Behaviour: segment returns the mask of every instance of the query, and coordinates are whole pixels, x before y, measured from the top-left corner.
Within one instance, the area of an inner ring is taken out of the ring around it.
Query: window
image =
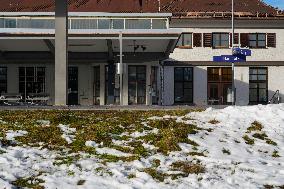
[[[208,68],[208,104],[211,105],[225,105],[231,103],[232,97],[232,72],[231,68],[221,67],[212,67]]]
[[[71,22],[71,29],[97,29],[97,19],[72,19]]]
[[[2,18],[0,18],[0,28],[4,28],[4,19]]]
[[[136,104],[146,104],[146,66],[129,66],[128,69],[128,101],[129,105]]]
[[[45,92],[45,68],[43,67],[19,67],[19,92],[23,95],[24,99],[30,94],[28,93],[41,93]]]
[[[5,93],[7,93],[7,67],[0,67],[0,94]]]
[[[176,67],[174,71],[174,95],[175,103],[192,103],[193,101],[193,68],[189,67]]]
[[[5,28],[16,28],[16,19],[4,19],[5,21]]]
[[[113,25],[113,29],[124,29],[124,20],[122,19],[113,19],[112,21]]]
[[[212,37],[213,43],[212,41],[213,47],[214,48],[229,48],[229,34],[227,33],[213,33],[213,39]]]
[[[115,73],[116,67],[115,65],[110,65],[114,67],[109,67],[109,65],[106,65],[105,68],[105,104],[113,104],[117,105],[120,104],[120,90],[119,79],[119,75],[118,75]],[[114,88],[113,89],[112,91],[109,91],[109,79],[112,85],[110,89]],[[111,99],[110,101],[109,97],[112,96],[113,96],[113,100]],[[110,75],[114,77],[109,78]],[[113,94],[110,94],[111,93]]]
[[[158,83],[157,78],[158,80],[158,67],[156,66],[152,66],[151,69],[151,74],[150,78],[151,84],[151,88],[152,104],[153,104],[157,105],[158,103],[159,98]]]
[[[177,44],[177,47],[192,47],[192,33],[185,33],[181,34]]]
[[[125,20],[126,29],[151,29],[151,20],[149,19],[129,19]]]
[[[111,27],[111,20],[109,19],[98,19],[98,29],[110,29]]]
[[[166,29],[167,27],[167,22],[166,21],[168,20],[162,19],[153,19],[152,22],[152,29]]]
[[[249,98],[250,104],[266,104],[268,101],[268,86],[267,77],[268,73],[267,72],[267,68],[250,68],[249,74]]]
[[[249,47],[252,48],[265,48],[266,46],[266,34],[261,34],[255,33],[257,34],[250,34],[248,35],[249,39]]]
[[[94,69],[94,84],[93,82],[94,87],[93,85],[94,89],[93,87],[94,93],[94,105],[100,105],[100,66],[95,66]]]

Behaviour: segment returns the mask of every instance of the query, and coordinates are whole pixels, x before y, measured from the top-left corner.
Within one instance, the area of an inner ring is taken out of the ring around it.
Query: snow
[[[74,141],[75,137],[74,133],[76,132],[76,128],[72,128],[67,125],[58,124],[60,125],[58,126],[61,130],[63,133],[61,137],[66,140],[67,143],[70,144]]]
[[[201,130],[196,134],[189,134],[189,138],[199,144],[198,148],[198,152],[203,152],[205,156],[191,156],[187,154],[193,151],[193,147],[188,144],[180,143],[181,151],[172,152],[168,155],[164,155],[159,153],[154,153],[148,157],[128,162],[119,161],[117,162],[104,162],[95,156],[82,153],[79,160],[70,164],[56,165],[54,163],[61,152],[47,150],[41,148],[22,146],[0,146],[0,188],[4,188],[8,189],[13,188],[11,182],[18,178],[36,176],[45,181],[42,185],[47,189],[64,188],[96,188],[105,189],[109,188],[130,189],[168,189],[175,188],[179,189],[202,188],[263,188],[263,185],[271,185],[280,186],[284,185],[284,104],[278,105],[234,107],[230,107],[223,109],[216,109],[210,108],[203,112],[192,112],[185,116],[178,117],[168,116],[151,118],[154,119],[175,119],[180,122],[185,122],[189,124],[194,124],[203,129],[212,129],[212,133],[206,130]],[[160,165],[156,169],[165,173],[171,173],[175,171],[170,170],[171,163],[179,161],[199,161],[205,166],[206,172],[199,175],[191,174],[187,177],[172,180],[168,178],[163,182],[158,182],[142,170],[151,167],[153,160],[160,160]],[[267,143],[263,140],[257,139],[252,137],[254,132],[248,133],[247,128],[255,121],[260,122],[263,127],[262,131],[272,140],[278,144],[275,146]],[[102,145],[92,141],[87,141],[84,145],[95,148],[96,152],[100,154],[108,154],[122,157],[132,155],[107,147],[99,147]],[[75,138],[76,129],[66,125],[58,125],[62,132],[62,136],[68,143],[72,143]],[[9,130],[6,134],[7,140],[15,140],[15,136],[22,136],[28,133],[22,130],[14,131]],[[256,142],[252,145],[246,144],[243,138],[246,134]],[[131,137],[143,136],[148,133],[144,133],[134,132]],[[149,149],[155,150],[155,146],[145,143],[142,145]],[[272,157],[273,151],[278,151],[279,157]],[[76,185],[80,179],[85,181],[82,186]],[[216,124],[212,124],[208,122],[215,119],[220,122]],[[222,153],[224,149],[228,150],[230,154]],[[136,176],[133,178],[128,178],[129,173]],[[159,132],[153,129],[148,132]],[[41,122],[45,125],[49,122]]]

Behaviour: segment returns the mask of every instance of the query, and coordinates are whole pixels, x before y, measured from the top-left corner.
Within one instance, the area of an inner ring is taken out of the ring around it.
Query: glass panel
[[[183,79],[183,68],[175,68],[175,81],[182,81]]]
[[[252,47],[256,47],[256,41],[249,41],[249,46]]]
[[[256,40],[256,34],[249,34],[249,40]]]
[[[257,75],[250,75],[250,80],[254,81],[258,80],[258,79]]]
[[[192,69],[190,68],[185,68],[184,71],[184,81],[192,81]]]
[[[126,29],[151,29],[151,20],[149,19],[129,19],[125,20]]]
[[[224,41],[229,41],[229,34],[221,34],[221,40]]]
[[[266,47],[266,41],[258,41],[258,47]]]
[[[31,28],[31,20],[29,19],[18,19],[17,24],[17,28]]]
[[[192,46],[192,34],[183,34],[183,40],[184,44],[182,45],[187,46]]]
[[[113,24],[113,29],[124,29],[124,20],[122,19],[114,19],[112,20]]]
[[[4,19],[2,18],[0,18],[0,28],[4,28]]]
[[[30,23],[31,28],[37,28],[50,29],[54,29],[55,27],[55,20],[43,19],[32,19],[31,18]]]
[[[251,102],[257,102],[258,98],[257,100],[257,89],[250,89],[249,94],[250,92],[249,97]]]
[[[179,39],[176,46],[179,47],[179,46],[183,46],[183,35],[180,35]]]
[[[166,21],[168,20],[162,19],[153,19],[152,22],[152,29],[166,29]]]
[[[267,101],[267,97],[266,93],[267,95],[266,89],[259,89],[259,100],[258,98],[259,102],[266,102]]]
[[[258,74],[266,74],[267,73],[267,69],[258,69]]]
[[[183,100],[183,84],[181,83],[175,83],[175,102],[182,102]]]
[[[258,69],[250,69],[249,72],[251,74],[257,74],[258,73]]]
[[[110,29],[111,27],[110,28],[111,24],[110,19],[98,19],[98,29]]]
[[[249,86],[252,90],[253,88],[256,89],[257,89],[258,86],[257,83],[250,83]]]
[[[262,40],[265,41],[266,39],[266,34],[258,34],[258,40]]]
[[[192,89],[184,89],[184,99],[182,99],[186,102],[192,102]]]
[[[266,89],[267,87],[266,83],[259,83],[258,86],[260,89]]]
[[[5,28],[16,28],[16,19],[4,19],[5,21]]]

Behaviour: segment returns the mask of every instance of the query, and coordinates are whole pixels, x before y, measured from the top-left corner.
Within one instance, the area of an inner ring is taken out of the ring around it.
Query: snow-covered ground
[[[157,147],[143,140],[144,148],[150,151],[150,155],[131,161],[118,161],[110,162],[104,161],[96,156],[102,154],[126,158],[132,155],[103,145],[90,140],[86,141],[86,146],[96,149],[98,155],[81,152],[76,160],[65,163],[58,163],[61,152],[49,150],[43,147],[32,147],[25,145],[14,145],[18,144],[15,138],[28,133],[22,130],[6,132],[6,139],[15,144],[9,145],[0,143],[0,188],[13,188],[13,184],[20,178],[25,178],[31,185],[36,183],[47,188],[112,188],[159,189],[176,188],[180,189],[197,188],[240,188],[244,189],[257,188],[277,188],[284,187],[284,104],[278,105],[239,107],[230,107],[223,109],[214,109],[210,108],[203,112],[193,112],[181,117],[174,116],[154,117],[142,122],[146,127],[149,120],[173,119],[177,122],[195,125],[200,128],[197,133],[189,134],[188,138],[197,143],[198,147],[185,143],[179,143],[180,151],[175,151],[165,154],[156,152]],[[164,175],[172,175],[180,172],[171,167],[176,162],[182,162],[197,163],[205,167],[205,171],[198,174],[190,174],[186,176],[174,178]],[[59,125],[63,137],[69,145],[76,139],[76,129],[65,125]],[[153,128],[146,131],[129,133],[125,132],[120,136],[126,136],[133,140],[140,137],[159,132],[157,128]],[[149,168],[153,169],[165,177],[162,181],[153,177],[146,170]],[[113,139],[113,143],[128,147],[128,141]],[[43,122],[45,126],[51,124],[47,121]],[[68,154],[73,157],[79,154]],[[154,167],[153,162],[159,162]],[[0,122],[4,124],[0,116]]]

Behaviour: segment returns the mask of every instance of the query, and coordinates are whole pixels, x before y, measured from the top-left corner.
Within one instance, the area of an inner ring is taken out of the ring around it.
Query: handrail
[[[276,101],[277,99],[276,103],[277,102],[276,104],[279,104],[280,102],[280,90],[276,90],[276,91],[272,97],[269,101],[268,103],[271,104],[275,104],[275,99]]]

